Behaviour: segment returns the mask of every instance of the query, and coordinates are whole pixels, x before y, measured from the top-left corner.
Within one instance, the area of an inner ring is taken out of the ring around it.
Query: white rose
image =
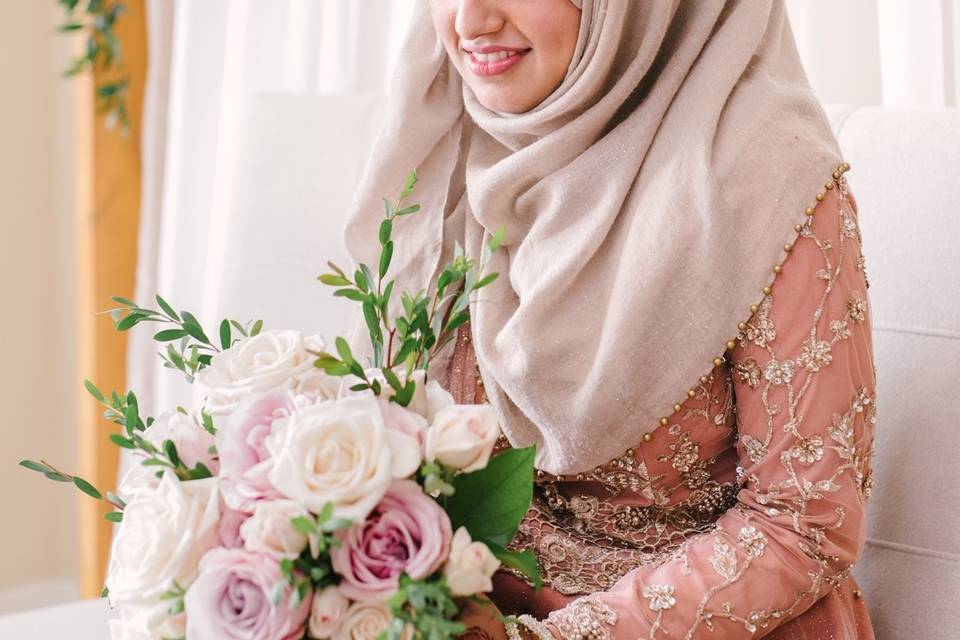
[[[315,357],[307,350],[321,351],[326,346],[321,338],[314,336],[304,338],[300,332],[291,330],[267,331],[243,340],[214,356],[209,366],[198,372],[196,382],[206,397],[205,410],[212,414],[225,414],[233,411],[243,398],[255,393],[281,388],[289,388],[297,392],[326,399],[336,397],[338,382],[314,366]]]
[[[329,586],[313,597],[308,627],[310,637],[316,640],[327,640],[331,638],[349,608],[350,601],[342,595],[336,586]]]
[[[500,566],[500,562],[483,542],[472,541],[469,533],[465,527],[459,527],[452,538],[450,553],[443,572],[453,595],[458,596],[468,596],[493,590],[492,577]]]
[[[374,640],[392,624],[393,616],[387,605],[382,602],[355,602],[351,606],[333,635],[332,640]],[[403,635],[404,640],[412,639],[412,632],[408,628]]]
[[[267,437],[266,444],[274,463],[269,473],[270,482],[285,496],[303,505],[311,512],[318,513],[330,501],[337,516],[356,522],[362,521],[382,498],[394,476],[392,472],[393,458],[378,401],[372,397],[356,396],[320,403],[296,410],[276,432]]]
[[[155,489],[138,491],[124,509],[123,519],[113,540],[106,584],[111,604],[138,609],[148,616],[147,627],[156,634],[168,625],[171,602],[160,597],[176,585],[185,589],[196,579],[199,559],[217,542],[220,511],[216,477],[181,483],[172,472],[166,471]]]
[[[245,520],[240,527],[240,534],[247,551],[269,555],[279,560],[286,558],[296,559],[307,546],[309,539],[292,525],[292,518],[307,515],[307,511],[296,503],[288,500],[257,502],[253,515]]]
[[[438,460],[445,465],[464,472],[470,472],[486,467],[500,432],[498,421],[491,406],[484,404],[478,405],[450,405],[438,411],[427,433],[426,442],[426,460]]]

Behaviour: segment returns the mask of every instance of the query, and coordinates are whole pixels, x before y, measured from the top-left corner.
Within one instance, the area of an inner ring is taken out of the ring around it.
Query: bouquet
[[[395,281],[387,280],[393,251],[392,227],[420,207],[403,205],[417,181],[413,171],[395,202],[384,199],[385,215],[379,230],[381,254],[377,271],[362,263],[351,276],[335,265],[318,279],[340,295],[361,304],[373,356],[364,367],[346,340],[336,337],[330,350],[321,338],[289,330],[264,330],[262,322],[221,321],[216,343],[193,314],[177,310],[158,295],[155,310],[115,297],[114,321],[121,332],[151,321],[162,325],[155,335],[165,367],[181,372],[199,389],[200,405],[144,418],[134,392],[106,394],[88,380],[85,388],[105,409],[105,418],[120,427],[109,440],[134,454],[134,463],[114,492],[104,492],[44,461],[23,460],[22,465],[114,505],[106,517],[117,525],[104,592],[120,616],[110,622],[113,639],[364,640],[447,639],[466,630],[456,617],[466,601],[492,589],[491,575],[505,565],[539,583],[537,563],[531,552],[507,550],[533,497],[533,449],[511,449],[492,455],[501,430],[490,405],[460,405],[426,372],[430,361],[469,317],[469,296],[498,277],[482,271],[504,236],[502,228],[484,248],[480,263],[467,258],[457,245],[454,260],[441,271],[434,292],[400,293],[402,312],[391,318]]]

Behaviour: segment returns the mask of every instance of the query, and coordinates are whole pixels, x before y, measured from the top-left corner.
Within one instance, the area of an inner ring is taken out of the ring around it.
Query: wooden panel
[[[140,200],[140,130],[147,51],[144,0],[124,0],[127,11],[117,22],[117,34],[120,39],[125,72],[130,76],[127,104],[131,122],[129,135],[123,136],[119,129],[107,130],[102,115],[95,113],[92,87],[78,106],[78,181],[77,232],[78,252],[78,374],[96,382],[101,389],[125,391],[125,336],[114,331],[109,316],[97,313],[111,307],[110,296],[133,296]],[[118,450],[107,440],[112,428],[102,417],[102,410],[91,398],[84,396],[78,406],[79,473],[101,489],[115,488],[117,479]],[[81,495],[79,513],[80,588],[83,597],[95,597],[101,592],[111,536],[111,524],[102,518],[108,505]],[[98,69],[91,78],[96,85],[111,76]]]

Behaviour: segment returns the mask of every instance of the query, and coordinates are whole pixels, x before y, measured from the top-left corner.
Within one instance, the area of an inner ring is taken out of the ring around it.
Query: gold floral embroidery
[[[616,612],[610,607],[598,599],[588,596],[574,601],[562,609],[550,613],[545,622],[553,625],[565,640],[612,640],[611,627],[616,624],[618,617]]]

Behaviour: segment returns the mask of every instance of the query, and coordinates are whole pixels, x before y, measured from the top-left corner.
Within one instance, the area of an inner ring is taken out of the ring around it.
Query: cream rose
[[[316,594],[313,600],[308,624],[309,636],[316,640],[327,640],[331,638],[348,610],[350,602],[346,597],[342,595],[336,586],[328,586],[322,591]]]
[[[392,624],[393,616],[387,605],[381,602],[355,602],[351,606],[333,635],[332,640],[374,640]],[[404,640],[412,639],[412,632],[408,629],[403,635]]]
[[[438,411],[427,433],[426,442],[426,460],[437,460],[445,465],[464,472],[470,472],[483,468],[487,465],[500,432],[498,421],[491,406],[484,404],[478,405],[449,405]]]
[[[265,554],[280,560],[285,558],[296,559],[307,546],[309,538],[293,526],[292,521],[294,517],[307,515],[307,510],[290,500],[258,501],[253,514],[240,525],[240,535],[243,541],[243,545],[248,551]]]
[[[124,516],[113,542],[106,583],[111,603],[116,606],[133,607],[147,613],[147,627],[154,635],[168,626],[170,602],[162,600],[162,594],[177,585],[185,589],[196,579],[199,559],[218,542],[219,498],[216,478],[183,482],[167,470],[156,489],[137,491],[124,510]]]
[[[484,543],[473,540],[465,527],[459,527],[453,536],[449,555],[443,571],[450,589],[454,596],[468,596],[493,590],[492,577],[499,567],[501,563]]]
[[[196,382],[206,398],[205,409],[210,414],[227,414],[236,409],[242,399],[253,394],[287,387],[295,392],[326,399],[336,397],[339,382],[313,366],[315,358],[308,350],[321,351],[326,345],[318,336],[304,337],[297,330],[278,331],[267,331],[241,341],[230,348],[214,356],[209,366],[198,372]]]
[[[294,411],[278,431],[267,437],[266,445],[274,462],[269,473],[269,480],[281,494],[303,505],[311,512],[319,513],[327,502],[332,503],[336,516],[357,522],[362,521],[384,495],[393,477],[392,469],[393,459],[381,411],[376,399],[364,395],[316,404]]]

